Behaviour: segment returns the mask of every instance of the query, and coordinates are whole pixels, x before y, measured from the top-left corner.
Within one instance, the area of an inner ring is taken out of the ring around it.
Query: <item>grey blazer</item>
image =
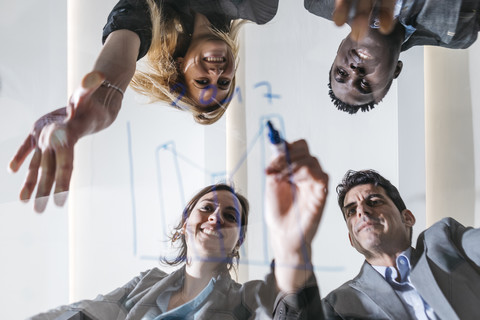
[[[412,268],[410,277],[412,282],[422,296],[433,309],[440,319],[478,319],[480,312],[480,229],[467,228],[451,218],[445,218],[424,231],[418,238],[416,248],[412,250],[411,260]],[[392,288],[385,280],[372,266],[365,262],[356,278],[347,282],[332,292],[322,301],[326,319],[415,319],[414,315],[410,314]]]
[[[446,47],[451,48],[466,48],[475,42],[479,30],[480,0],[404,0],[401,11],[399,15],[399,21],[405,25],[410,25],[417,29],[406,42],[402,45],[402,51],[406,50],[413,46],[420,45],[429,45]],[[309,12],[327,19],[331,20],[334,7],[335,0],[304,0],[304,6]]]
[[[264,281],[254,280],[239,284],[233,280],[228,272],[224,272],[217,277],[213,290],[206,298],[195,314],[195,320],[231,320],[276,319],[280,320],[289,319],[301,320],[315,318],[317,314],[321,313],[320,300],[316,280],[314,276],[309,279],[304,289],[297,293],[286,294],[278,291],[273,271],[266,276]],[[156,268],[143,272],[123,286],[105,295],[99,295],[95,300],[84,300],[68,305],[62,306],[34,316],[28,319],[35,320],[65,320],[69,319],[100,320],[149,320],[161,313],[157,305],[157,297],[163,292],[183,281],[185,273],[185,266],[169,274]]]

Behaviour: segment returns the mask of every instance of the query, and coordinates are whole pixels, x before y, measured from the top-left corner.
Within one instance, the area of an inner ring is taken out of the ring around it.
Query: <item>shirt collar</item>
[[[377,5],[373,10],[371,17],[372,15],[372,17],[370,21],[370,27],[376,29],[380,28],[380,24],[378,16],[378,11],[379,9]],[[403,43],[407,42],[411,36],[416,30],[416,28],[410,25],[406,25],[406,24],[400,21],[397,22],[403,25],[405,29],[405,33]],[[398,18],[401,12],[402,7],[403,3],[403,0],[397,0],[394,8],[393,17],[394,20]]]
[[[408,249],[402,252],[397,256],[396,261],[396,266],[400,273],[401,277],[401,282],[408,281],[409,273],[411,269],[410,259],[411,253],[411,246]],[[396,268],[392,267],[380,266],[376,266],[372,265],[373,268],[378,272],[386,279],[387,268],[389,273],[391,272],[391,279],[395,279],[399,276]]]

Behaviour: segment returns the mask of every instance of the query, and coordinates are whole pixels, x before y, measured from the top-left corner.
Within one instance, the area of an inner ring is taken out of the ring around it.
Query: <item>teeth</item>
[[[225,58],[221,57],[207,57],[203,59],[206,61],[209,62],[224,62]]]
[[[208,235],[214,236],[220,238],[220,233],[214,230],[210,229],[203,229],[203,232]]]
[[[362,59],[365,60],[366,60],[370,59],[370,55],[364,53],[360,51],[357,51],[358,56]]]
[[[359,55],[362,59],[366,60],[364,59],[368,59],[368,56],[365,55],[361,53],[359,53]]]

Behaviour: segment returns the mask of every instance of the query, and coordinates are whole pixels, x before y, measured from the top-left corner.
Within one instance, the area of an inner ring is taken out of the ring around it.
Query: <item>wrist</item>
[[[291,241],[272,241],[272,245],[276,262],[277,264],[294,265],[298,267],[307,267],[311,266],[311,244],[304,243],[295,243]]]
[[[104,80],[101,85],[102,86],[108,88],[112,88],[110,89],[114,90],[120,94],[123,100],[124,94],[124,90],[123,90],[119,87],[115,85],[114,85],[107,80]]]

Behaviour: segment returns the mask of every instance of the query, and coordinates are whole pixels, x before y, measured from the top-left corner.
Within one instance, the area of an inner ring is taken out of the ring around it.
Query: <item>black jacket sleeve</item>
[[[305,287],[297,293],[286,294],[277,298],[277,303],[276,301],[273,320],[304,320],[313,319],[322,320],[324,317],[320,296],[319,289],[316,283],[314,276],[311,277],[314,278],[309,281],[309,285]]]
[[[107,22],[103,29],[102,43],[104,43],[109,34],[114,31],[124,29],[130,30],[136,33],[140,38],[141,43],[137,60],[145,56],[149,49],[152,37],[152,27],[149,10],[146,1],[142,0],[120,0],[111,11],[108,17]]]

